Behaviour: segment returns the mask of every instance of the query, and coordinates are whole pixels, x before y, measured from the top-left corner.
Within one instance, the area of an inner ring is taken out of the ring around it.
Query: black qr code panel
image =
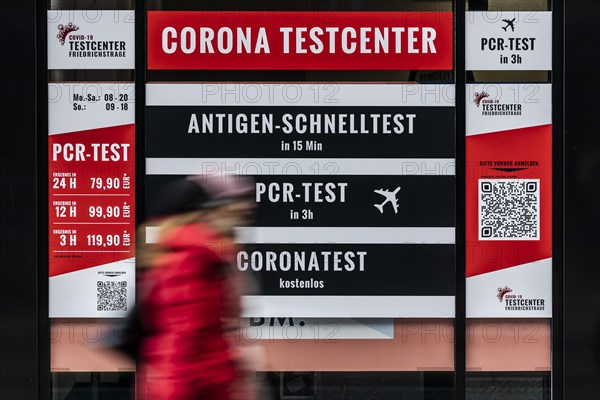
[[[97,281],[97,311],[127,311],[127,281]]]
[[[479,179],[479,240],[540,240],[540,235],[540,179]]]

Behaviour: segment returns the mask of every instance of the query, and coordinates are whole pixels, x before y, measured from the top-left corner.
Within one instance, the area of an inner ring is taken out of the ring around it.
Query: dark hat
[[[254,194],[255,186],[251,178],[232,175],[219,176],[209,175],[196,175],[172,181],[162,186],[157,194],[148,203],[148,218],[152,219],[220,206]]]

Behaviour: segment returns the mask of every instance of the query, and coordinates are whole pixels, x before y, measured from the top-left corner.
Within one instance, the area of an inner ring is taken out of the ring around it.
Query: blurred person
[[[242,277],[234,265],[238,247],[234,240],[235,228],[251,224],[254,216],[254,183],[243,177],[230,175],[219,177],[201,175],[178,180],[165,185],[150,204],[148,225],[158,227],[158,237],[152,244],[140,243],[137,258],[139,285],[139,307],[145,332],[139,348],[136,399],[141,400],[261,400],[253,384],[251,360],[245,356],[244,349],[239,348],[235,330],[241,313],[240,298],[246,287]]]

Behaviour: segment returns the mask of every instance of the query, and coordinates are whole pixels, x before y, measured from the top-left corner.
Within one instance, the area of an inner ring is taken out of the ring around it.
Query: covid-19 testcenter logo
[[[542,298],[528,298],[520,294],[513,293],[513,289],[507,286],[497,288],[496,296],[500,303],[503,303],[505,311],[545,311],[545,300]]]
[[[97,40],[92,33],[80,32],[81,28],[72,22],[65,25],[61,24],[57,26],[58,32],[56,36],[60,44],[68,49],[68,58],[125,58],[127,54],[127,45],[126,41],[118,40]]]
[[[510,117],[521,116],[523,111],[522,108],[522,104],[517,102],[507,102],[498,97],[492,98],[489,93],[484,91],[474,93],[472,102],[476,107],[481,109],[481,116],[497,116]]]

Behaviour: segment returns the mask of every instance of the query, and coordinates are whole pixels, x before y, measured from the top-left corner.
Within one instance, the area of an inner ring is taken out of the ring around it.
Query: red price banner
[[[135,133],[133,124],[74,132],[50,135],[48,152],[49,160],[49,209],[50,277],[55,276],[134,257],[135,229],[135,164],[134,147]]]

